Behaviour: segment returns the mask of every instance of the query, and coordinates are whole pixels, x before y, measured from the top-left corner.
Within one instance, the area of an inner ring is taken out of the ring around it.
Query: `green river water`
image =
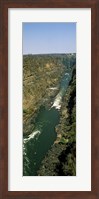
[[[59,112],[59,110],[57,110],[57,106],[56,108],[55,106],[50,109],[46,109],[45,107],[41,107],[39,111],[38,115],[35,121],[35,129],[31,135],[24,139],[23,144],[23,175],[26,176],[36,176],[41,163],[46,154],[53,144],[56,139],[57,135],[55,131],[55,127],[59,122],[60,117]],[[71,75],[68,75],[67,72],[64,76],[64,77],[61,82],[60,89],[60,90],[55,99],[57,102],[57,99],[61,100],[65,93],[68,86],[69,82],[71,78]],[[55,104],[54,102],[53,104]]]

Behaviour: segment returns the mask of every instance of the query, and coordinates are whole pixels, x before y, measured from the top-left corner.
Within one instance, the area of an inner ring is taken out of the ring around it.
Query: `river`
[[[42,106],[39,111],[39,112],[35,121],[35,129],[29,136],[24,138],[23,141],[23,175],[26,176],[36,176],[41,163],[46,154],[53,144],[56,139],[57,135],[55,131],[55,127],[59,122],[60,117],[59,113],[59,109],[61,108],[62,99],[65,93],[71,79],[71,73],[65,73],[63,78],[62,78],[60,86],[60,90],[56,96],[53,102],[53,105],[49,108],[51,109],[46,109],[46,108]]]

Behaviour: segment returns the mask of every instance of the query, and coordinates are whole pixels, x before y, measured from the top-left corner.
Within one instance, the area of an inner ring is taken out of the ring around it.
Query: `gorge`
[[[76,105],[76,54],[57,54],[53,55],[28,55],[23,57],[24,70],[23,87],[23,150],[23,176],[49,175],[75,175],[76,147],[75,149],[76,141],[75,139],[76,135],[76,113],[75,109]],[[64,164],[61,165],[62,160]],[[60,157],[62,159],[60,162]]]

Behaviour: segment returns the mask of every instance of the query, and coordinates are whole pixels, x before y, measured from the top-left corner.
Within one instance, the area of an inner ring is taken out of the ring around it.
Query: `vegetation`
[[[59,87],[61,79],[65,70],[68,71],[70,70],[70,67],[69,67],[71,60],[75,60],[75,55],[67,54],[68,55],[64,54],[59,55],[56,54],[52,55],[24,55],[23,58],[23,130],[24,135],[30,134],[32,131],[34,127],[35,119],[39,110],[41,106],[42,105],[46,106],[50,106],[51,101],[55,96],[58,92]],[[52,87],[57,87],[57,90],[53,90],[49,89]]]
[[[76,70],[74,65],[73,68],[72,79],[70,83],[67,91],[64,97],[62,105],[60,112],[60,122],[58,126],[56,128],[57,135],[57,139],[51,149],[51,150],[48,151],[48,153],[45,158],[42,162],[42,164],[38,172],[38,175],[51,176],[72,176],[76,175]]]
[[[23,58],[23,132],[25,136],[31,133],[35,127],[35,119],[38,113],[40,108],[42,105],[46,107],[51,107],[51,103],[52,101],[58,93],[60,88],[60,83],[65,71],[67,73],[72,72],[72,77],[67,90],[63,98],[62,105],[60,111],[60,119],[59,124],[54,128],[57,134],[57,138],[51,148],[46,155],[42,162],[40,167],[38,171],[38,175],[43,176],[72,176],[76,175],[76,58],[75,54],[56,54],[52,55],[25,55]],[[49,88],[53,87],[58,88],[54,90]]]

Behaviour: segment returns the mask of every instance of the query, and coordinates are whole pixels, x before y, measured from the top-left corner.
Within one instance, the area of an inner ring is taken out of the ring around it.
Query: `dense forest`
[[[47,55],[24,55],[23,58],[23,133],[24,137],[25,137],[31,134],[35,128],[35,124],[36,118],[40,110],[40,107],[44,106],[49,110],[52,105],[56,95],[60,92],[60,85],[65,73],[72,74],[68,87],[62,99],[61,106],[60,110],[58,110],[60,117],[58,125],[55,126],[55,131],[57,135],[55,140],[53,144],[47,152],[44,157],[37,172],[37,175],[44,176],[72,176],[76,175],[76,54],[51,54]]]

